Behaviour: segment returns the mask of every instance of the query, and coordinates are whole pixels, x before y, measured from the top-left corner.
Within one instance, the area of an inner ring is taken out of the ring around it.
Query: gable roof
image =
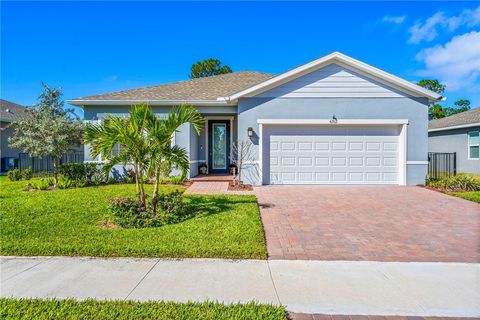
[[[6,100],[0,99],[0,121],[5,122],[11,122],[19,120],[25,118],[28,114],[29,110],[25,107],[15,103]]]
[[[442,100],[442,96],[432,91],[426,89],[413,83],[393,75],[367,64],[343,54],[339,52],[334,52],[330,54],[305,64],[248,88],[242,90],[232,95],[223,97],[227,101],[232,102],[237,100],[242,97],[250,97],[259,94],[275,87],[312,72],[333,63],[337,64],[365,75],[378,81],[415,97],[423,97],[428,98],[429,102]]]
[[[470,127],[479,126],[480,128],[480,106],[464,112],[463,112],[447,117],[433,120],[429,121],[429,131],[440,131],[453,129],[460,128],[466,128]]]
[[[225,104],[225,101],[218,101],[217,98],[230,95],[238,91],[264,81],[273,77],[275,75],[252,71],[241,71],[225,74],[164,84],[160,85],[126,90],[110,93],[77,98],[66,102],[75,105],[83,105],[108,104],[129,104],[143,102],[147,102],[151,104],[167,104],[187,102],[198,104],[204,103],[209,104],[213,104],[218,103]]]
[[[357,60],[338,52],[335,52],[276,76],[271,74],[252,71],[244,71],[159,85],[126,90],[111,93],[82,97],[66,101],[71,104],[79,106],[90,105],[130,105],[135,103],[146,102],[152,105],[168,105],[186,103],[197,105],[220,105],[235,104],[240,97],[251,97],[326,66],[334,63],[354,71],[414,97],[425,97],[431,102],[442,100],[442,96],[436,93]]]

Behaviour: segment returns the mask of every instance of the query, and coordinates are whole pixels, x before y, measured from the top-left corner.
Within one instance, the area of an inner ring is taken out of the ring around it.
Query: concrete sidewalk
[[[283,304],[291,312],[335,314],[429,316],[446,316],[469,317],[480,316],[480,265],[456,263],[403,263],[389,262],[250,260],[188,259],[178,260],[114,258],[58,257],[0,257],[1,275],[0,295],[4,297],[77,298],[152,300],[192,301],[215,300],[227,302],[244,302],[255,300],[264,303]]]

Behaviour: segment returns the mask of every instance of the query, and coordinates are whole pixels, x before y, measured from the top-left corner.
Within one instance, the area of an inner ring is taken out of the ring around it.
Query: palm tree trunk
[[[158,198],[159,188],[160,182],[159,184],[160,176],[160,169],[161,168],[157,167],[155,173],[155,184],[153,193],[152,198],[152,209],[155,214],[157,211]]]
[[[139,208],[142,212],[145,208],[145,197],[142,178],[141,180],[140,168],[138,164],[135,164],[135,180],[137,192],[138,202],[139,200]]]

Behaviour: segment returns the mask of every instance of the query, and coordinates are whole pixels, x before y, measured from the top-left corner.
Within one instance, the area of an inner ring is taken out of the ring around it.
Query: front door
[[[209,148],[209,173],[227,173],[230,162],[230,120],[213,120],[208,122]]]

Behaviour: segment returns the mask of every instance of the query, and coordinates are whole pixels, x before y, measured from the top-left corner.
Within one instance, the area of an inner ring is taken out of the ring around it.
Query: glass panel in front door
[[[213,169],[226,169],[226,149],[227,145],[226,128],[226,124],[212,124],[213,131],[213,156],[212,154],[213,162]]]

